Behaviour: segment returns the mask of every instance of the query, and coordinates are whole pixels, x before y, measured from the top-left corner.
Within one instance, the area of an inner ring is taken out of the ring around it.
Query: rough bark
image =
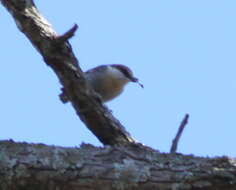
[[[186,156],[179,154],[162,154],[147,147],[135,145],[130,145],[125,147],[107,146],[103,148],[97,148],[90,145],[83,144],[80,148],[64,148],[56,146],[48,146],[40,144],[15,143],[12,141],[0,141],[0,189],[7,190],[20,190],[18,189],[30,190],[34,189],[41,190],[92,190],[132,190],[136,189],[153,190],[236,190],[236,160],[227,157],[211,158],[194,157],[190,155]]]
[[[50,190],[54,189],[61,190],[71,190],[78,189],[82,190],[93,189],[104,190],[108,189],[123,190],[135,189],[182,190],[236,190],[236,161],[227,157],[213,158],[205,158],[172,154],[163,154],[136,143],[119,122],[113,117],[108,109],[104,107],[94,93],[89,89],[70,45],[67,40],[75,33],[76,26],[62,36],[58,36],[49,23],[39,13],[34,4],[31,0],[0,0],[13,17],[18,27],[29,39],[42,56],[44,60],[55,72],[64,88],[67,95],[80,118],[86,125],[97,137],[103,144],[116,145],[123,145],[121,146],[107,146],[103,148],[97,148],[90,145],[83,145],[79,148],[65,148],[40,144],[15,143],[12,141],[4,141],[0,142],[0,190],[29,190],[33,189],[40,190]]]
[[[52,27],[43,16],[39,13],[32,0],[0,0],[0,1],[13,17],[16,24],[20,31],[24,33],[42,56],[47,65],[51,67],[58,77],[64,88],[65,93],[69,98],[77,114],[80,118],[99,140],[104,144],[114,145],[123,144],[134,143],[135,141],[124,128],[118,120],[114,118],[110,111],[101,103],[96,95],[88,86],[83,76],[83,73],[79,67],[78,61],[74,55],[71,46],[67,40],[72,37],[77,27],[75,26],[62,36],[58,36]]]

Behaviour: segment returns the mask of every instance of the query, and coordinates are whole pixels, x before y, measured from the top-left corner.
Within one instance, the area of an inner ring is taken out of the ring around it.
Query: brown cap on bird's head
[[[131,82],[137,82],[142,88],[144,87],[143,84],[139,83],[138,77],[137,79],[135,76],[134,78],[133,73],[127,66],[119,64],[113,64],[110,66],[115,67],[121,71]]]

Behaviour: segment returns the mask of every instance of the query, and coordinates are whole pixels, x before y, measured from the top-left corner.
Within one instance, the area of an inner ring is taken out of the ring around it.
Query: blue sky
[[[76,23],[80,26],[75,37],[70,40],[74,51],[80,62],[81,68],[85,70],[103,64],[119,63],[129,66],[144,85],[145,89],[133,84],[128,85],[121,96],[107,104],[114,114],[122,123],[135,139],[162,152],[168,152],[179,125],[186,112],[190,114],[189,123],[183,134],[179,146],[178,151],[185,154],[192,154],[204,156],[219,156],[223,155],[236,156],[235,146],[236,126],[236,63],[235,51],[236,47],[236,29],[235,25],[236,11],[236,1],[203,0],[193,1],[186,0],[172,1],[160,0],[138,1],[130,0],[110,1],[106,0],[96,1],[88,1],[76,0],[70,2],[53,0],[46,2],[37,0],[36,4],[42,13],[54,27],[58,34],[62,34]],[[0,100],[1,128],[0,139],[11,139],[22,142],[44,143],[49,145],[72,146],[78,146],[83,142],[101,146],[99,142],[84,125],[76,115],[70,104],[65,105],[60,102],[58,96],[61,86],[52,70],[43,62],[42,58],[22,33],[19,32],[10,16],[4,8],[0,5],[1,29],[0,57],[1,61],[0,83],[1,87]]]

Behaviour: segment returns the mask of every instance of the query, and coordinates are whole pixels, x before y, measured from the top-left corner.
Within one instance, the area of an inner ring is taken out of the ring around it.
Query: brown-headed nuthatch
[[[134,82],[138,83],[143,89],[143,84],[139,83],[137,78],[133,76],[133,74],[131,70],[126,66],[118,64],[113,64],[109,65],[104,65],[98,66],[92,69],[91,69],[84,73],[85,78],[91,87],[100,97],[103,103],[113,99],[122,93],[123,90],[125,85],[129,82]],[[69,101],[64,96],[62,93],[61,98],[64,102],[65,102]]]

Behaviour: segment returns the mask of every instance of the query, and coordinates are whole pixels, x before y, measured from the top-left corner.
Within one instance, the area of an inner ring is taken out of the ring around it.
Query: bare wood
[[[84,78],[83,73],[80,68],[77,60],[68,41],[67,40],[74,35],[77,28],[76,25],[62,36],[58,36],[52,27],[44,17],[39,13],[32,0],[23,0],[19,1],[13,0],[0,0],[3,6],[6,7],[9,12],[13,17],[17,26],[27,37],[42,56],[47,65],[51,67],[57,76],[72,104],[77,114],[80,118],[93,133],[103,144],[114,145],[122,145],[131,143],[135,143],[135,141],[124,128],[118,120],[114,118],[110,111],[102,104],[93,92],[88,86]]]
[[[184,129],[188,122],[189,116],[189,114],[186,114],[180,125],[177,133],[175,138],[173,139],[171,148],[170,152],[172,153],[176,153],[178,144],[179,141]]]
[[[85,190],[132,190],[136,189],[143,190],[230,190],[236,190],[236,160],[226,157],[208,158],[170,154],[164,154],[142,147],[131,146],[121,147],[115,147],[107,146],[103,148],[97,148],[91,145],[84,144],[79,148],[64,148],[56,146],[46,146],[42,144],[37,144],[15,143],[12,141],[0,141],[1,158],[0,161],[0,189],[7,190],[29,189],[46,190],[78,190],[76,189]]]

